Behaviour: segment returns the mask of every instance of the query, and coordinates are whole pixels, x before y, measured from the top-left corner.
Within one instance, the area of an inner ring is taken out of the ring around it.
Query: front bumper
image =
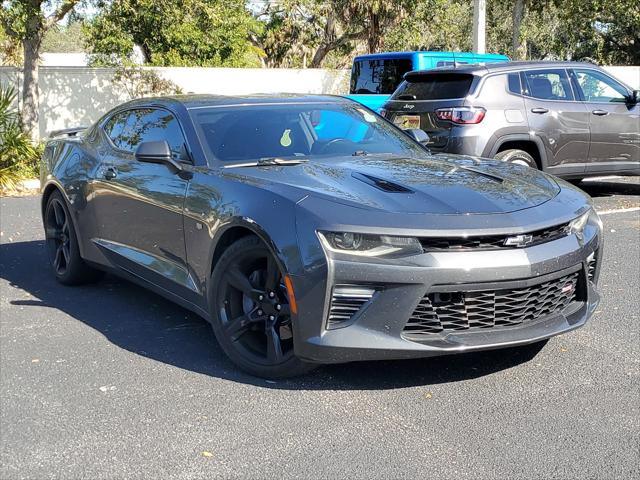
[[[599,231],[583,244],[573,235],[528,248],[485,251],[443,252],[424,253],[413,258],[411,265],[388,262],[356,261],[330,257],[326,267],[326,284],[305,276],[294,278],[294,283],[307,293],[299,302],[300,310],[296,330],[296,354],[304,360],[322,363],[337,363],[362,360],[415,358],[520,345],[536,342],[580,327],[585,324],[598,305],[599,297],[595,287],[602,258],[601,236]],[[580,290],[573,302],[560,309],[516,325],[441,331],[416,338],[406,335],[405,327],[423,298],[429,293],[451,289],[460,291],[517,289],[555,279],[571,273],[578,274]],[[327,322],[333,285],[368,286],[376,291],[371,300],[340,328],[328,329]],[[599,257],[594,272],[589,260],[595,251]]]

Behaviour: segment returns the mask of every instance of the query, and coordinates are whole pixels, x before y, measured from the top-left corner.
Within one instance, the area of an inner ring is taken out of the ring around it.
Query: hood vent
[[[414,193],[414,191],[402,185],[382,179],[370,175],[359,173],[353,173],[352,176],[357,179],[362,181],[380,190],[390,193]]]

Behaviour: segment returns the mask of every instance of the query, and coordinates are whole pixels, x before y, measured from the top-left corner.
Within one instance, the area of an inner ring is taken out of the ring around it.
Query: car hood
[[[530,168],[492,160],[453,155],[436,155],[423,158],[402,158],[372,155],[359,157],[335,157],[325,160],[316,159],[299,165],[233,168],[226,170],[227,174],[243,182],[264,184],[265,188],[285,187],[301,199],[306,195],[315,195],[353,206],[390,212],[424,214],[484,214],[507,213],[538,206],[556,196],[561,189],[550,176]]]

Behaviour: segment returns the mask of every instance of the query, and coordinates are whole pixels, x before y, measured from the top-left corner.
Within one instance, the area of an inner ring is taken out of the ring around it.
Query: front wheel
[[[311,370],[315,366],[302,361],[295,356],[291,307],[283,277],[274,257],[264,243],[255,236],[239,239],[223,253],[216,265],[212,274],[209,298],[213,330],[220,345],[229,358],[242,369],[253,375],[269,378],[282,378],[296,376]]]
[[[510,163],[522,165],[537,169],[538,167],[534,158],[528,153],[522,150],[516,149],[508,149],[510,150],[505,150],[496,154],[495,159],[503,161]]]

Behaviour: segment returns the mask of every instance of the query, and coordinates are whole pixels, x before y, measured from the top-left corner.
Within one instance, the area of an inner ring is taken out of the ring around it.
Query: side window
[[[582,91],[585,101],[590,102],[614,102],[625,103],[627,92],[623,86],[618,84],[604,74],[594,70],[585,70],[575,69],[577,83]]]
[[[408,59],[398,59],[396,60],[366,60],[354,62],[352,72],[350,90],[352,94],[391,94],[395,90],[402,80],[403,75],[412,69],[412,61]]]
[[[526,87],[525,94],[532,97],[547,100],[573,100],[573,96],[568,77],[565,70],[533,70],[524,72],[524,78]]]
[[[508,91],[517,95],[521,95],[522,93],[520,78],[519,74],[515,73],[511,73],[507,75],[508,79]]]
[[[133,153],[141,142],[166,140],[174,156],[179,157],[185,141],[178,123],[174,116],[166,110],[158,109],[136,109],[125,112],[127,117],[123,120],[117,119],[112,131],[109,135],[116,147]],[[122,128],[118,127],[122,122]],[[106,127],[109,127],[110,120]]]
[[[113,115],[107,122],[104,127],[104,131],[114,144],[114,145],[118,146],[119,138],[123,131],[128,117],[130,113],[129,111],[126,111]]]

